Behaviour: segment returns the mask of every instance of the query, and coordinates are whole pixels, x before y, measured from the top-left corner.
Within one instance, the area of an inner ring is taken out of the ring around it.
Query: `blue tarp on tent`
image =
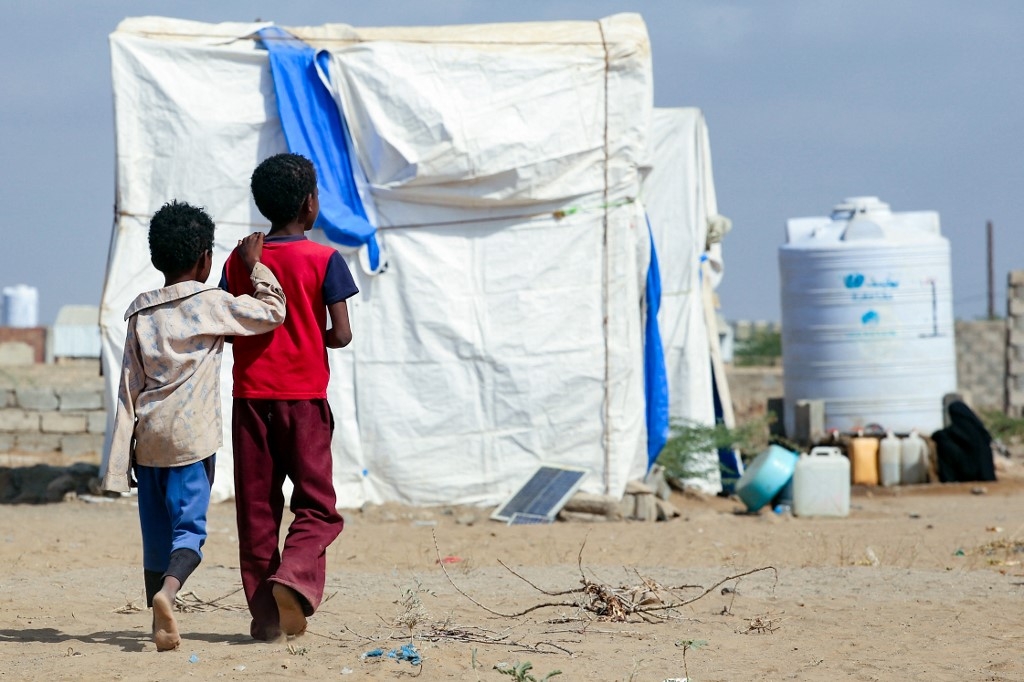
[[[331,241],[347,246],[367,246],[370,269],[378,270],[380,257],[375,228],[370,224],[356,188],[346,136],[344,120],[332,95],[321,79],[317,67],[327,74],[328,52],[318,52],[279,27],[269,27],[260,30],[258,34],[268,52],[280,119],[289,151],[309,158],[315,166],[318,176],[320,214],[316,224]]]
[[[667,441],[669,429],[669,403],[667,373],[661,336],[657,318],[661,303],[661,279],[654,239],[650,224],[649,218],[647,222],[651,248],[650,261],[646,281],[646,294],[647,308],[645,330],[644,357],[648,466],[653,465]]]

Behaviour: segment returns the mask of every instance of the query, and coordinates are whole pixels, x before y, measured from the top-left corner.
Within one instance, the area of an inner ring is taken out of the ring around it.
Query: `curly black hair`
[[[205,252],[213,249],[215,224],[203,209],[175,200],[164,205],[151,218],[149,230],[149,244],[152,264],[166,275],[174,276],[183,273],[193,266]]]
[[[300,155],[288,153],[282,153],[269,157],[260,163],[251,176],[251,189],[254,200],[259,211],[275,225],[285,224],[297,217],[304,199],[315,192],[317,181],[315,168],[310,160]]]

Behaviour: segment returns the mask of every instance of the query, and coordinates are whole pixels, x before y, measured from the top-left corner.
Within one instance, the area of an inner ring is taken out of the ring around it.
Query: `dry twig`
[[[699,587],[691,585],[664,587],[652,579],[636,574],[640,580],[640,585],[614,587],[588,578],[583,568],[582,555],[587,540],[581,544],[577,559],[581,588],[559,591],[554,591],[543,589],[499,560],[500,564],[514,576],[525,582],[539,592],[548,596],[572,596],[574,601],[560,601],[539,603],[516,613],[506,614],[487,607],[456,585],[441,560],[441,555],[435,533],[433,537],[439,565],[453,588],[476,605],[491,614],[507,618],[516,618],[542,608],[573,607],[592,614],[600,621],[625,622],[635,618],[650,623],[663,622],[674,618],[669,614],[663,612],[677,609],[698,601],[726,583],[762,571],[773,571],[776,584],[778,577],[777,570],[772,565],[758,568],[725,577],[694,598],[680,600],[674,591]],[[671,601],[666,601],[665,594],[677,597]],[[569,622],[564,617],[558,622]],[[731,613],[732,601],[727,610]]]
[[[121,614],[127,614],[131,613],[140,612],[144,610],[144,609],[136,604],[135,601],[130,601],[122,606],[114,609],[114,613]]]
[[[180,612],[184,613],[214,611],[214,610],[237,611],[246,610],[247,606],[243,604],[224,604],[218,603],[223,600],[241,591],[240,587],[220,597],[207,601],[201,598],[193,591],[178,594],[175,598],[175,608]]]
[[[773,634],[779,627],[780,619],[767,616],[757,616],[750,620],[744,634]]]

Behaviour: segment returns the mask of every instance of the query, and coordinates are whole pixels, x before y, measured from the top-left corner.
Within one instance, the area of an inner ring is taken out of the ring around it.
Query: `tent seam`
[[[605,349],[604,366],[604,431],[603,435],[604,455],[604,470],[603,474],[605,495],[611,490],[611,419],[610,372],[609,314],[609,250],[608,246],[609,228],[609,210],[608,206],[609,188],[609,94],[610,54],[602,22],[598,19],[597,23],[604,55],[604,112],[603,149],[604,153],[603,220],[603,237],[602,241],[603,257],[602,292],[604,311],[602,323]]]

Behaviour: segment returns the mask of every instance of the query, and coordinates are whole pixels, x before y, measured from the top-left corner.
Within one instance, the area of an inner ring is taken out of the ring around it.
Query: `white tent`
[[[340,507],[388,501],[422,504],[492,504],[509,494],[542,462],[589,468],[583,490],[619,496],[628,480],[642,476],[647,466],[643,357],[644,291],[650,243],[640,200],[641,172],[651,128],[651,63],[646,29],[637,15],[617,15],[600,21],[423,28],[357,29],[339,24],[286,29],[307,43],[330,52],[328,77],[350,130],[360,191],[389,266],[382,275],[366,274],[364,254],[343,249],[362,292],[348,305],[355,337],[351,347],[330,353],[332,373],[329,396],[337,424],[334,438],[335,482]],[[160,286],[163,280],[149,262],[146,234],[151,214],[172,197],[205,206],[217,224],[215,271],[242,235],[268,227],[248,195],[248,178],[259,160],[286,149],[266,53],[251,36],[266,24],[208,24],[153,17],[125,20],[111,37],[117,152],[117,213],[100,313],[109,405],[113,403],[124,336],[123,312],[137,293]],[[224,362],[225,444],[219,453],[215,499],[232,495],[230,444],[230,352]],[[673,400],[703,414],[711,398],[702,379],[671,387]],[[676,323],[672,312],[671,334],[693,334],[692,321]],[[687,341],[673,337],[665,348],[682,348]]]
[[[662,289],[659,317],[669,389],[669,413],[679,423],[710,426],[715,424],[712,365],[718,365],[716,375],[727,422],[732,421],[731,406],[723,369],[718,358],[718,335],[712,292],[722,277],[724,267],[719,234],[709,235],[709,225],[725,221],[718,214],[713,178],[708,130],[703,114],[696,108],[654,109],[648,156],[649,168],[645,168],[640,198],[647,210],[660,264]],[[695,459],[693,469],[707,474],[686,479],[686,484],[714,494],[722,490],[717,453],[709,452]]]

